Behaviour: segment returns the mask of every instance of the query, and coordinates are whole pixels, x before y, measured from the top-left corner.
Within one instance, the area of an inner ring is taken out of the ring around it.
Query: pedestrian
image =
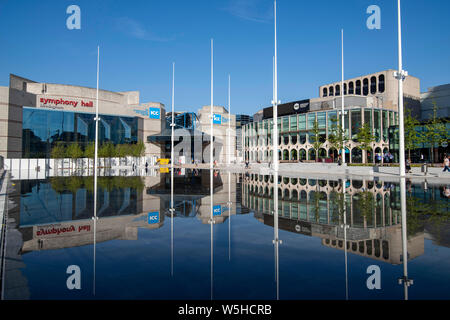
[[[449,157],[445,157],[444,160],[443,165],[444,163],[444,168],[443,172],[447,172],[446,171],[450,172],[450,166],[449,168],[450,162],[450,161]]]
[[[388,157],[389,155],[389,163],[393,163],[394,161],[394,157],[389,151]]]
[[[424,163],[424,156],[421,152],[421,157],[420,160],[421,158],[421,163]]]
[[[385,152],[383,158],[384,156],[384,161],[386,164],[389,163],[389,157],[387,152]]]
[[[338,157],[338,166],[341,166],[342,164],[342,158],[340,154]]]
[[[409,159],[406,159],[406,172],[409,173],[411,172],[411,164]]]

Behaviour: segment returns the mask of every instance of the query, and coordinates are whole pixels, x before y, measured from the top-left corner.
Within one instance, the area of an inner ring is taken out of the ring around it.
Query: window
[[[374,110],[374,134],[376,138],[376,142],[379,142],[381,138],[381,123],[380,110]]]
[[[329,96],[334,96],[334,89],[335,88],[331,87],[329,89]]]
[[[371,76],[370,85],[370,93],[372,94],[376,94],[377,89],[376,78],[374,75],[372,78]]]
[[[349,95],[355,94],[354,93],[354,84],[355,83],[351,82],[349,84]]]
[[[344,83],[344,93],[342,94],[347,95],[347,85],[348,84]]]
[[[295,115],[290,117],[290,131],[297,131],[298,128],[297,123],[297,115]]]
[[[320,112],[322,113],[317,113],[317,118],[318,124],[320,129],[325,129],[326,127],[326,113],[324,112]]]
[[[363,95],[366,96],[368,95],[369,90],[368,85],[369,87],[369,83],[367,78],[366,77],[363,81]]]
[[[352,139],[355,141],[357,133],[361,127],[361,111],[360,109],[358,110],[352,110],[351,113],[351,131]]]
[[[388,112],[385,110],[383,110],[382,113],[382,118],[383,136],[383,140],[386,141],[388,140]]]
[[[361,82],[362,81],[358,80],[356,82],[356,92],[355,94],[357,95],[361,95]]]
[[[328,89],[327,88],[323,88],[323,97],[327,97],[328,95]]]
[[[308,130],[309,130],[313,129],[316,118],[316,114],[315,113],[312,113],[308,114]]]
[[[340,96],[341,92],[340,91],[340,85],[336,85],[335,94],[335,96]]]
[[[298,118],[299,122],[298,127],[299,130],[306,130],[306,116],[304,113],[303,115],[299,115]]]
[[[385,77],[384,75],[380,75],[379,78],[378,87],[378,91],[381,93],[385,92]]]
[[[288,132],[289,130],[289,117],[284,117],[282,118],[283,126],[283,132]]]

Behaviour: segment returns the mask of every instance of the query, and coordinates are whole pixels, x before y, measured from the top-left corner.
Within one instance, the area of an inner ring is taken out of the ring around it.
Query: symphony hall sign
[[[91,108],[94,106],[93,101],[85,101],[80,99],[72,100],[68,100],[61,98],[49,98],[41,97],[39,101],[38,107],[45,108],[60,109],[64,109],[65,106],[70,106],[74,108],[80,107]]]

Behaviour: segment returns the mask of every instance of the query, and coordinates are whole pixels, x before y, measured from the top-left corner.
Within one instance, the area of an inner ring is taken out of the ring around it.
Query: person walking
[[[443,172],[447,172],[446,171],[450,172],[450,161],[449,157],[445,157],[444,160],[443,165],[444,163],[444,168]]]
[[[406,171],[407,173],[411,173],[411,163],[409,159],[406,159]]]

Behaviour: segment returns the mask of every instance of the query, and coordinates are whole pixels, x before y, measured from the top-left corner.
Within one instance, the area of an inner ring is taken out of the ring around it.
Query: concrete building
[[[433,117],[434,104],[436,104],[437,110],[436,114],[437,118],[446,119],[450,119],[450,84],[442,85],[429,88],[428,87],[428,91],[421,94],[421,111],[420,120],[424,121],[428,120]]]
[[[328,140],[333,124],[332,120],[338,118],[340,123],[341,93],[345,95],[345,132],[349,140],[346,146],[346,159],[348,163],[374,162],[374,153],[384,153],[389,151],[389,128],[398,124],[398,83],[393,76],[394,70],[384,71],[344,81],[344,87],[342,91],[340,82],[319,86],[319,97],[305,100],[286,103],[278,106],[279,144],[279,160],[284,161],[314,161],[318,158],[337,161],[338,151],[332,147]],[[263,119],[247,125],[245,129],[245,158],[251,162],[269,162],[272,158],[272,140],[271,133],[273,126],[273,107],[263,109]],[[405,80],[404,93],[405,107],[411,109],[413,115],[420,116],[420,79],[410,76]],[[369,124],[376,139],[372,146],[373,152],[362,152],[357,146],[356,136],[359,130],[365,123]],[[320,130],[320,140],[324,143],[317,154],[313,147],[311,132],[316,120]]]

